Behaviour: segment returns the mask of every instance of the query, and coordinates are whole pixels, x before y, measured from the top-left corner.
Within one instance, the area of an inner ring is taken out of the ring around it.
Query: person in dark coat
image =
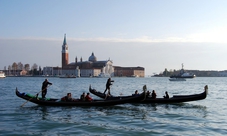
[[[71,93],[67,93],[67,95],[61,98],[61,101],[68,101],[66,102],[76,101],[73,97],[72,99],[72,94]]]
[[[115,81],[111,80],[111,78],[108,78],[108,79],[106,83],[106,88],[104,92],[105,95],[105,93],[108,89],[108,95],[110,95],[110,86],[113,84],[110,82],[114,82]]]
[[[165,96],[162,96],[167,99],[169,98],[169,96],[167,90],[165,93]]]
[[[84,101],[86,96],[84,91],[83,93],[80,97],[80,100]]]
[[[47,93],[47,89],[48,85],[52,85],[52,83],[48,82],[48,79],[44,79],[46,80],[42,83],[42,98],[46,98],[45,97]]]
[[[157,97],[155,90],[153,90],[152,93],[153,94],[151,94],[153,99],[156,99],[156,95]]]

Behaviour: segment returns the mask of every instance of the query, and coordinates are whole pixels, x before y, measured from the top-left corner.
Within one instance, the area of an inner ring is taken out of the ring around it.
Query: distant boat
[[[159,73],[161,74],[153,73],[154,74],[150,77],[163,77],[163,74]]]
[[[110,78],[112,76],[108,73],[104,73],[102,72],[97,76],[100,78]]]
[[[179,74],[177,75],[171,75],[170,78],[194,78],[197,76],[191,73],[186,72],[183,67],[183,63],[182,65],[182,69],[181,69]]]
[[[186,79],[182,78],[170,78],[169,81],[186,81]]]
[[[6,77],[4,72],[2,71],[0,71],[0,78],[5,78]]]
[[[59,78],[76,78],[76,76],[74,75],[63,75],[59,76]]]
[[[130,77],[135,77],[136,78],[140,76],[138,75],[133,75]]]

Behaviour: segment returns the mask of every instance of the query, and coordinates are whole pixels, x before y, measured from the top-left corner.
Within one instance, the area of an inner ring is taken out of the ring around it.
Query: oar
[[[47,87],[40,91],[36,94],[36,99],[38,97],[39,93],[46,89],[50,86],[52,85],[47,86]],[[34,98],[30,98],[30,99],[26,101],[26,102],[21,105],[22,108],[26,103],[32,99]]]

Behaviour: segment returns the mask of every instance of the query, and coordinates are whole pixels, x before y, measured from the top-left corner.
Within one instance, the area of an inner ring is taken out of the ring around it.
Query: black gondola
[[[21,98],[36,104],[44,106],[109,106],[121,104],[130,103],[136,101],[140,101],[144,99],[145,97],[145,92],[138,96],[131,97],[125,98],[114,99],[110,100],[111,99],[103,100],[99,100],[85,101],[78,99],[73,100],[75,101],[68,101],[70,102],[65,101],[61,101],[61,99],[47,98],[43,99],[39,97],[37,98],[33,95],[19,92],[17,88],[15,92],[17,96]]]
[[[171,103],[180,103],[185,102],[196,101],[205,99],[208,93],[208,86],[206,85],[204,90],[205,91],[199,94],[187,95],[173,95],[173,97],[167,98],[154,98],[156,99],[149,97],[151,96],[146,96],[145,100],[141,101],[132,101],[132,103],[168,103],[166,104]],[[93,90],[90,86],[89,90],[91,93],[101,98],[105,98],[107,96],[103,93],[99,92],[94,89]],[[134,95],[130,96],[111,96],[106,99],[112,99],[127,98],[134,96]]]

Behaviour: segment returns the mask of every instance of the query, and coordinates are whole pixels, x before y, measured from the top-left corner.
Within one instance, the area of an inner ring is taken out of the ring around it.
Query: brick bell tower
[[[66,42],[66,33],[64,36],[64,39],[62,47],[62,68],[65,69],[63,68],[67,67],[69,61],[68,52],[68,46]]]

